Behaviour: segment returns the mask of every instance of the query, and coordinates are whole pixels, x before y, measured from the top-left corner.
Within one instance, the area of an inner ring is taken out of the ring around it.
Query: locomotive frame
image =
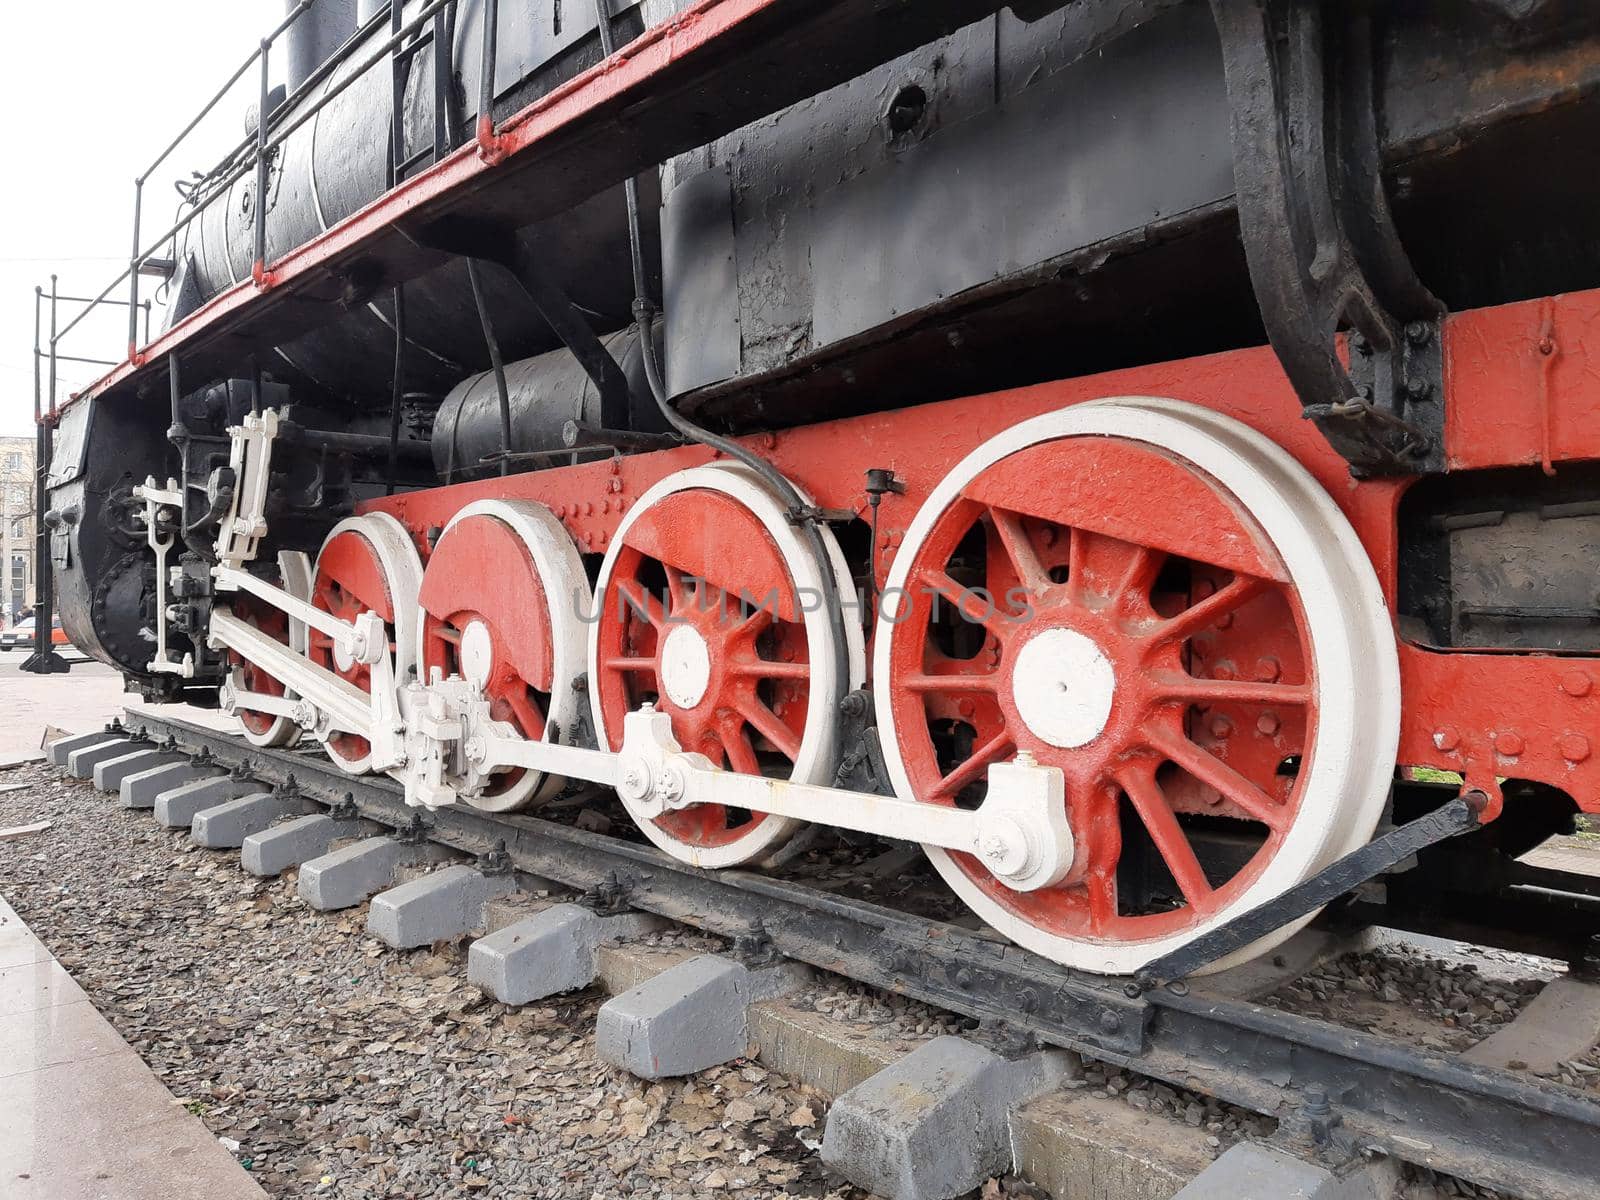
[[[1087,479],[1121,479],[1128,491],[1087,518],[1089,534],[1208,564],[1217,575],[1193,574],[1182,583],[1186,607],[1201,608],[1207,587],[1224,592],[1227,572],[1255,576],[1280,589],[1282,606],[1309,628],[1301,609],[1349,600],[1352,645],[1360,644],[1360,595],[1370,572],[1372,594],[1397,626],[1392,666],[1385,646],[1375,650],[1362,680],[1358,654],[1346,651],[1343,676],[1313,679],[1306,664],[1299,679],[1282,683],[1284,632],[1259,616],[1206,633],[1211,682],[1202,687],[1186,667],[1185,698],[1203,701],[1204,729],[1156,747],[1213,794],[1176,805],[1183,813],[1262,816],[1255,792],[1344,756],[1389,774],[1388,762],[1457,773],[1468,791],[1483,797],[1480,817],[1497,846],[1536,841],[1576,810],[1600,811],[1590,733],[1596,726],[1593,655],[1583,648],[1457,643],[1458,624],[1569,620],[1556,610],[1481,604],[1444,617],[1413,601],[1414,559],[1427,560],[1426,541],[1405,519],[1407,498],[1432,478],[1448,479],[1469,493],[1478,478],[1493,486],[1504,470],[1535,468],[1556,483],[1522,487],[1517,502],[1555,520],[1582,510],[1561,488],[1563,470],[1600,456],[1594,443],[1595,372],[1585,337],[1600,308],[1600,292],[1580,292],[1447,315],[1411,272],[1384,199],[1369,29],[1363,20],[1329,21],[1329,7],[1282,0],[1213,0],[1234,112],[1234,164],[1244,245],[1272,348],[1244,349],[748,435],[729,441],[707,433],[662,405],[667,421],[703,444],[659,449],[671,437],[629,425],[628,383],[587,325],[512,240],[510,231],[557,213],[712,137],[824,89],[1003,6],[990,3],[842,3],[821,7],[788,0],[703,0],[645,33],[504,121],[494,119],[492,53],[497,4],[490,0],[484,24],[483,98],[472,141],[451,150],[445,130],[436,132],[433,164],[407,176],[395,136],[394,186],[358,213],[280,257],[268,260],[264,203],[255,208],[255,261],[250,274],[151,340],[136,337],[140,272],[161,265],[141,244],[136,221],[134,258],[129,268],[130,356],[58,414],[52,403],[41,415],[42,450],[58,424],[69,432],[47,479],[41,465],[41,500],[79,474],[91,410],[108,420],[117,410],[170,398],[173,442],[180,450],[181,472],[165,485],[155,475],[133,494],[152,548],[199,520],[222,525],[240,516],[251,529],[264,519],[265,468],[249,483],[252,449],[275,439],[388,461],[389,490],[409,480],[399,465],[416,459],[416,444],[400,436],[405,330],[403,290],[407,281],[454,257],[506,265],[606,399],[601,427],[573,429],[574,445],[614,447],[619,453],[605,460],[511,474],[511,469],[553,459],[555,451],[519,458],[508,439],[495,460],[501,476],[367,499],[356,505],[355,525],[333,531],[388,544],[376,556],[398,563],[413,592],[429,587],[424,568],[458,522],[486,503],[488,519],[513,528],[535,511],[545,533],[520,532],[525,547],[560,529],[573,556],[607,553],[603,579],[638,505],[683,473],[732,456],[785,483],[765,503],[805,539],[850,539],[853,561],[831,586],[818,558],[825,607],[837,634],[844,583],[865,564],[868,595],[882,599],[905,583],[899,560],[936,534],[940,514],[926,509],[948,474],[1028,421],[1085,409],[1090,401],[1108,401],[1135,428],[1133,411],[1150,411],[1150,396],[1194,407],[1165,413],[1196,446],[1249,442],[1244,430],[1261,434],[1274,450],[1261,449],[1237,485],[1214,486],[1218,468],[1154,443],[1102,428],[1040,434],[1038,445],[1099,437],[1113,444],[1068,458]],[[240,588],[287,618],[289,631],[307,623],[330,641],[319,650],[323,672],[348,675],[356,666],[394,671],[394,687],[405,687],[405,664],[424,659],[409,630],[417,615],[387,614],[397,630],[393,663],[372,650],[378,641],[370,619],[363,633],[358,608],[318,625],[307,609],[319,573],[309,561],[283,573],[306,580],[299,596],[251,577],[248,552],[220,565],[236,574],[158,566],[151,630],[156,639],[155,669],[142,672],[147,688],[163,691],[162,676],[214,686],[223,661],[206,648],[220,642],[237,655],[250,644],[246,618],[222,612],[221,599]],[[394,294],[397,350],[389,438],[337,431],[262,430],[277,420],[258,362],[261,352],[387,290]],[[892,665],[888,634],[880,632],[876,647],[877,730],[858,712],[839,746],[821,751],[820,775],[800,782],[843,789],[846,796],[925,791],[930,783],[958,792],[956,771],[911,785],[896,746],[894,703],[883,697],[907,673]],[[1600,69],[1590,43],[1551,54],[1483,104],[1485,116],[1504,120],[1564,97],[1590,94]],[[1284,885],[1315,875],[1367,840],[1382,819],[1399,820],[1435,806],[1439,797],[1413,791],[1406,802],[1421,809],[1383,811],[1383,790],[1356,781],[1360,810],[1342,842],[1332,831],[1348,814],[1332,809],[1328,831]],[[185,428],[185,380],[237,380],[247,364],[250,417],[223,438]],[[1309,513],[1328,495],[1333,505],[1321,526],[1307,523],[1284,539],[1262,531],[1262,512],[1239,502],[1243,488],[1293,477],[1284,495],[1298,495]],[[447,0],[435,0],[407,22],[398,7],[389,14],[392,33],[368,66],[408,44],[412,56],[427,44],[446,59],[434,78],[448,77],[449,43],[441,31]],[[1015,684],[1001,708],[1031,729],[1049,747],[1075,752],[1081,744],[1049,701],[1022,695]],[[402,699],[387,705],[389,746],[378,754],[386,764],[439,757]],[[1311,545],[1334,559],[1348,527],[1359,550],[1320,589],[1299,587],[1283,560]],[[1063,616],[1053,646],[1094,642],[1080,666],[1123,680],[1144,675],[1131,648],[1123,661]],[[1336,709],[1351,721],[1395,726],[1378,737],[1352,736],[1318,761],[1307,751],[1308,728]],[[204,482],[187,461],[192,446],[203,464],[225,447],[233,455],[233,482],[195,509]],[[265,195],[269,157],[291,131],[258,121],[253,150],[235,170],[255,170],[258,194]],[[838,659],[829,687],[842,707],[865,681],[842,637],[828,651]],[[549,746],[541,759],[491,762],[500,774],[554,775],[564,746]],[[265,744],[272,744],[295,711],[255,690]],[[605,737],[607,720],[597,704],[592,729],[584,729],[585,713],[555,723],[567,743]],[[346,731],[328,738],[354,747],[341,764],[357,770],[369,765],[378,740]],[[1166,864],[1175,882],[1205,889],[1204,869],[1182,850]],[[63,562],[79,512],[56,512],[49,556]],[[89,646],[99,645],[96,611],[68,612],[69,625]],[[1032,444],[1004,445],[969,472],[978,483],[977,476],[1032,448]],[[1212,522],[1205,555],[1185,555],[1197,511]],[[1228,763],[1230,736],[1257,773],[1250,791]],[[1073,869],[1074,849],[1058,847],[1045,887],[1060,882]],[[505,431],[509,404],[492,332],[486,322]],[[1093,503],[1062,485],[1053,499],[1080,516]],[[990,515],[987,526],[1011,551],[1022,519],[1010,525]],[[255,57],[261,71],[261,112],[268,111],[269,38]],[[782,747],[786,734],[763,713],[755,726],[765,742]],[[771,71],[761,52],[779,39],[791,70]],[[654,313],[640,287],[640,345],[648,344]],[[169,640],[187,638],[195,648],[190,662],[166,656]],[[1098,968],[1119,972],[1144,967],[1154,952],[1135,961],[1111,957]],[[450,797],[436,782],[413,781],[412,798]],[[1127,787],[1134,808],[1154,812],[1146,783]],[[1156,839],[1173,838],[1170,821],[1160,813],[1144,822]],[[942,597],[965,617],[970,589],[957,586]],[[1473,514],[1431,509],[1425,519],[1471,522]],[[1318,718],[1286,718],[1278,707],[1309,704]],[[1014,479],[1004,512],[1028,514]],[[1054,10],[1057,4],[1011,5],[1024,18]],[[325,713],[294,722],[327,734]],[[1507,13],[1520,7],[1500,0],[1480,0],[1480,6]],[[601,661],[591,658],[587,682],[598,691]],[[689,675],[702,671],[703,648],[692,650]],[[1297,655],[1309,655],[1314,638],[1303,628]],[[1288,137],[1285,116],[1313,137]],[[1020,749],[991,730],[991,742],[1004,751]],[[1086,739],[1092,741],[1113,719],[1103,714]],[[1100,830],[1100,841],[1115,847],[1121,834]],[[1154,574],[1141,583],[1145,602],[1158,581]],[[279,33],[310,8],[308,1],[295,9]],[[1191,506],[1180,514],[1169,507],[1175,494]],[[309,635],[299,657],[314,656],[315,636]],[[1029,918],[1009,930],[1026,941]],[[1183,609],[1155,612],[1166,622],[1181,617]],[[1083,563],[1059,563],[1070,579]],[[1516,803],[1505,803],[1506,780],[1511,780]],[[710,115],[695,97],[716,98]],[[1110,684],[1097,704],[1114,705]],[[364,692],[379,694],[368,670]],[[1160,566],[1129,562],[1129,572]],[[589,776],[610,782],[609,767]],[[1054,478],[1036,465],[1034,479]],[[761,785],[777,806],[771,781]],[[968,701],[950,699],[955,714]],[[999,859],[1012,852],[1001,838]],[[761,809],[731,802],[725,809]],[[1013,551],[1012,574],[1023,569]],[[799,809],[775,814],[795,819]]]

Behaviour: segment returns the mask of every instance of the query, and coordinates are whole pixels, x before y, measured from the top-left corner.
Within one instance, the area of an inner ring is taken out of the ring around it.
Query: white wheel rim
[[[650,488],[626,514],[605,556],[594,593],[598,604],[606,604],[616,564],[629,529],[642,514],[665,497],[689,490],[712,491],[733,499],[750,511],[773,539],[800,594],[820,595],[826,578],[797,529],[788,521],[784,506],[754,473],[739,465],[718,463],[679,472]],[[836,660],[830,625],[823,605],[802,605],[811,674],[804,735],[790,780],[808,784],[831,783],[837,736],[837,717],[832,699],[838,693]],[[722,847],[700,847],[671,836],[625,797],[619,797],[642,831],[656,845],[680,860],[705,868],[731,867],[765,859],[784,845],[804,823],[772,815],[754,824],[746,834]],[[599,611],[588,633],[588,659],[593,723],[601,746],[611,745],[598,686],[601,624],[607,613]],[[821,529],[833,578],[825,583],[848,597],[852,582],[848,566],[831,530]],[[855,621],[845,620],[850,677],[847,689],[859,687],[865,675],[864,636]]]
[[[456,513],[446,526],[437,544],[441,545],[455,527],[469,518],[491,517],[500,521],[516,534],[529,553],[539,585],[544,592],[551,625],[553,683],[542,741],[549,741],[557,730],[566,730],[575,719],[580,701],[577,685],[585,664],[584,616],[592,609],[592,596],[582,560],[566,528],[547,507],[536,502],[489,499],[474,502]],[[483,811],[501,812],[522,809],[546,800],[565,785],[566,779],[526,769],[515,784],[493,795],[462,795],[466,803]],[[419,606],[414,661],[423,662],[424,623]]]
[[[403,524],[390,514],[375,512],[345,519],[337,524],[324,541],[323,550],[336,538],[347,533],[358,535],[371,547],[380,566],[394,609],[395,682],[398,687],[404,687],[415,671],[419,621],[417,600],[422,574],[422,564],[416,548]],[[371,753],[354,760],[340,755],[325,741],[324,745],[330,759],[341,769],[353,775],[370,773]],[[324,551],[319,551],[312,577],[320,573]]]
[[[241,733],[251,744],[261,748],[291,748],[298,742],[302,733],[300,725],[287,716],[277,716],[264,732],[253,731],[236,712]],[[309,600],[310,580],[303,568],[297,573],[292,568],[282,570],[282,588],[303,601]],[[305,654],[305,629],[302,623],[293,620],[289,622],[289,646],[298,653]],[[229,668],[229,681],[236,691],[246,691],[245,668],[241,665]],[[283,698],[291,700],[298,699],[298,693],[285,685]],[[305,564],[304,556],[293,555],[300,564]],[[288,567],[281,557],[280,567]]]
[[[1280,894],[1372,837],[1387,799],[1399,737],[1400,682],[1393,622],[1371,561],[1342,512],[1309,472],[1282,448],[1237,421],[1180,401],[1136,397],[1107,399],[1041,415],[1010,428],[973,451],[943,479],[920,508],[899,548],[885,587],[886,610],[875,645],[874,676],[882,682],[891,678],[891,641],[911,632],[892,619],[916,554],[939,518],[978,474],[1019,450],[1038,443],[1069,437],[1114,437],[1159,447],[1209,476],[1246,509],[1279,554],[1304,607],[1316,678],[1317,730],[1297,817],[1279,850],[1254,883],[1201,927],[1138,942],[1105,943],[1054,935],[1018,918],[983,892],[945,850],[928,847],[929,858],[962,900],[1000,932],[1021,945],[1071,967],[1111,974],[1131,973],[1204,932]],[[887,688],[878,687],[876,701],[886,767],[899,796],[914,799]],[[1309,915],[1209,968],[1219,970],[1263,953],[1306,925]]]

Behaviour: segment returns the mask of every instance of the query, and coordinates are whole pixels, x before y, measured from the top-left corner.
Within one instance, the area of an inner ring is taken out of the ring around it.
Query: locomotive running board
[[[146,712],[129,712],[124,721],[129,737],[168,743],[271,784],[294,783],[303,797],[401,831],[419,828],[428,840],[478,856],[502,850],[515,869],[560,883],[606,902],[633,907],[919,1000],[1251,1109],[1330,1138],[1346,1149],[1370,1150],[1535,1200],[1589,1200],[1600,1151],[1600,1098],[1385,1038],[1172,983],[1131,999],[1116,980],[1075,972],[984,934],[761,874],[697,870],[649,847],[526,816],[500,816],[458,806],[427,814],[407,805],[400,787],[385,777],[351,777],[330,765],[321,751],[260,750],[233,736]]]

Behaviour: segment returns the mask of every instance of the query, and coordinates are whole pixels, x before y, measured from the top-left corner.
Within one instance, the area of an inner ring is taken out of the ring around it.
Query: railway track
[[[493,814],[458,806],[425,813],[406,805],[400,786],[386,779],[341,773],[323,754],[258,748],[215,730],[143,711],[129,713],[117,733],[140,747],[159,750],[248,778],[310,809],[372,823],[378,834],[423,841],[474,860],[484,871],[532,876],[571,888],[593,907],[649,913],[731,940],[736,956],[790,959],[874,987],[909,996],[1003,1032],[1015,1042],[1059,1047],[1271,1117],[1307,1151],[1337,1158],[1376,1153],[1533,1200],[1572,1200],[1593,1195],[1594,1163],[1600,1160],[1600,1101],[1581,1091],[1512,1071],[1493,1069],[1398,1038],[1367,1033],[1231,996],[1225,976],[1138,991],[1122,980],[1075,972],[980,932],[769,874],[694,869],[646,845],[527,815]],[[1277,987],[1313,964],[1281,968]]]

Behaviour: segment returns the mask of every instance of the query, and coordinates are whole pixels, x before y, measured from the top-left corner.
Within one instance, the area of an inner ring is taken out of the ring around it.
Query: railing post
[[[141,246],[142,196],[145,179],[141,176],[135,180],[135,195],[132,250],[129,269],[130,283],[128,337],[128,361],[136,364],[139,344],[138,331],[139,283]]]
[[[35,630],[33,653],[21,665],[21,671],[40,674],[65,672],[68,668],[66,661],[54,651],[52,634],[54,606],[52,564],[50,556],[50,531],[45,519],[48,502],[48,476],[52,445],[51,426],[54,418],[55,359],[57,276],[51,275],[51,331],[50,404],[47,416],[40,390],[40,361],[42,354],[40,342],[42,290],[36,286],[35,329],[35,514],[34,614]]]
[[[42,343],[42,322],[43,288],[36,284],[35,291],[34,370],[34,414],[36,425],[42,420],[43,416],[41,371],[43,354]]]
[[[387,181],[392,189],[400,180],[401,168],[405,158],[404,147],[405,143],[403,114],[404,96],[404,74],[402,70],[401,48],[397,43],[391,51],[391,158]],[[391,36],[397,40],[403,26],[403,4],[396,0],[391,6]]]
[[[53,421],[57,410],[56,398],[57,388],[57,345],[58,335],[57,330],[58,308],[57,275],[52,274],[50,293],[50,326],[48,388],[48,415]]]
[[[266,219],[268,178],[266,150],[268,121],[270,51],[272,44],[271,39],[262,39],[260,46],[260,76],[256,149],[255,224],[253,279],[258,287],[266,285]]]
[[[434,163],[440,162],[448,151],[451,135],[449,122],[453,77],[453,46],[451,42],[451,20],[442,8],[434,17],[433,77],[434,85]]]
[[[493,156],[496,151],[493,114],[497,50],[498,0],[484,0],[483,35],[480,77],[479,108],[477,120],[477,137],[480,154],[487,158]]]

